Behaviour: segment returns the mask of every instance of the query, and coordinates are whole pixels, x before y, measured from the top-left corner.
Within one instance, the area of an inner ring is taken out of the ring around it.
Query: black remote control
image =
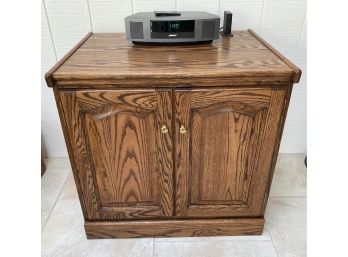
[[[180,16],[181,14],[180,12],[176,11],[154,11],[155,15],[155,16],[159,17],[163,16],[161,17],[166,16]]]

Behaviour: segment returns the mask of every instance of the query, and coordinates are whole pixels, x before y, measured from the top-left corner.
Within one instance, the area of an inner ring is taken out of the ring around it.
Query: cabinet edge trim
[[[53,78],[53,73],[65,63],[67,59],[73,55],[93,34],[93,32],[90,32],[84,36],[75,46],[58,61],[45,75],[45,80],[48,87],[53,87],[55,86],[55,82]]]
[[[260,42],[272,52],[293,70],[293,78],[292,76],[293,81],[292,82],[294,83],[298,83],[300,80],[302,72],[300,68],[299,68],[294,64],[287,58],[278,51],[267,42],[259,36],[256,32],[251,29],[248,29],[248,32],[252,35]]]

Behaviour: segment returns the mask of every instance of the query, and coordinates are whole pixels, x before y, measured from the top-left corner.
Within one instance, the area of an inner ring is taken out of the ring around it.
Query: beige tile
[[[56,168],[52,168],[51,165],[48,165],[44,174],[41,179],[41,224],[42,228],[43,228],[52,209],[62,189],[64,183],[68,175],[68,169],[64,168],[58,168],[60,166],[55,166]]]
[[[305,257],[306,255],[306,197],[301,197],[285,198],[270,198],[268,204],[266,211],[266,226],[270,233],[276,250],[279,257]]]
[[[307,181],[306,176],[306,167],[304,161],[306,154],[279,154],[271,187],[270,196],[306,196],[306,185]]]
[[[276,253],[273,246],[272,241],[222,241],[200,242],[161,242],[155,241],[155,245],[154,256],[159,257],[204,257],[273,257],[277,257]]]
[[[70,163],[69,158],[45,158],[45,162],[47,169],[64,169],[71,170],[71,167]]]
[[[84,224],[82,212],[80,206],[79,201],[75,199],[69,200],[59,200],[56,205],[52,213],[42,234],[42,256],[47,257],[59,256],[60,257],[86,257],[84,256],[92,257],[103,256],[107,257],[126,256],[139,256],[143,257],[152,256],[153,248],[153,239],[129,239],[99,240],[87,240],[85,234],[83,224]]]
[[[64,185],[59,199],[65,200],[70,199],[78,199],[78,196],[76,187],[74,179],[72,172],[73,171],[70,171],[66,181]]]

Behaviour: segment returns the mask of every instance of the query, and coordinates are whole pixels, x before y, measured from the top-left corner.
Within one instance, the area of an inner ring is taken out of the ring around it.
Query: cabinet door
[[[285,99],[286,90],[251,89],[216,89],[212,90],[194,90],[190,91],[180,90],[175,91],[176,110],[175,127],[176,156],[175,179],[176,183],[175,187],[176,215],[181,216],[199,217],[238,216],[261,216],[263,203],[267,196],[266,192],[270,177],[272,160],[279,133],[279,127]]]
[[[65,127],[65,135],[74,172],[75,180],[86,219],[124,219],[160,217],[173,215],[173,186],[172,133],[171,129],[172,119],[171,92],[164,90],[159,91],[151,90],[119,90],[97,91],[86,90],[73,92],[65,91],[57,91],[56,96],[60,107],[62,122]],[[162,126],[167,126],[168,132],[160,130]]]

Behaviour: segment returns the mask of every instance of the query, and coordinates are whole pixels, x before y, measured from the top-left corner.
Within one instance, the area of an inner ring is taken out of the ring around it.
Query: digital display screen
[[[169,33],[194,32],[194,28],[195,22],[194,20],[181,20],[179,21],[151,21],[151,32],[160,33]]]

